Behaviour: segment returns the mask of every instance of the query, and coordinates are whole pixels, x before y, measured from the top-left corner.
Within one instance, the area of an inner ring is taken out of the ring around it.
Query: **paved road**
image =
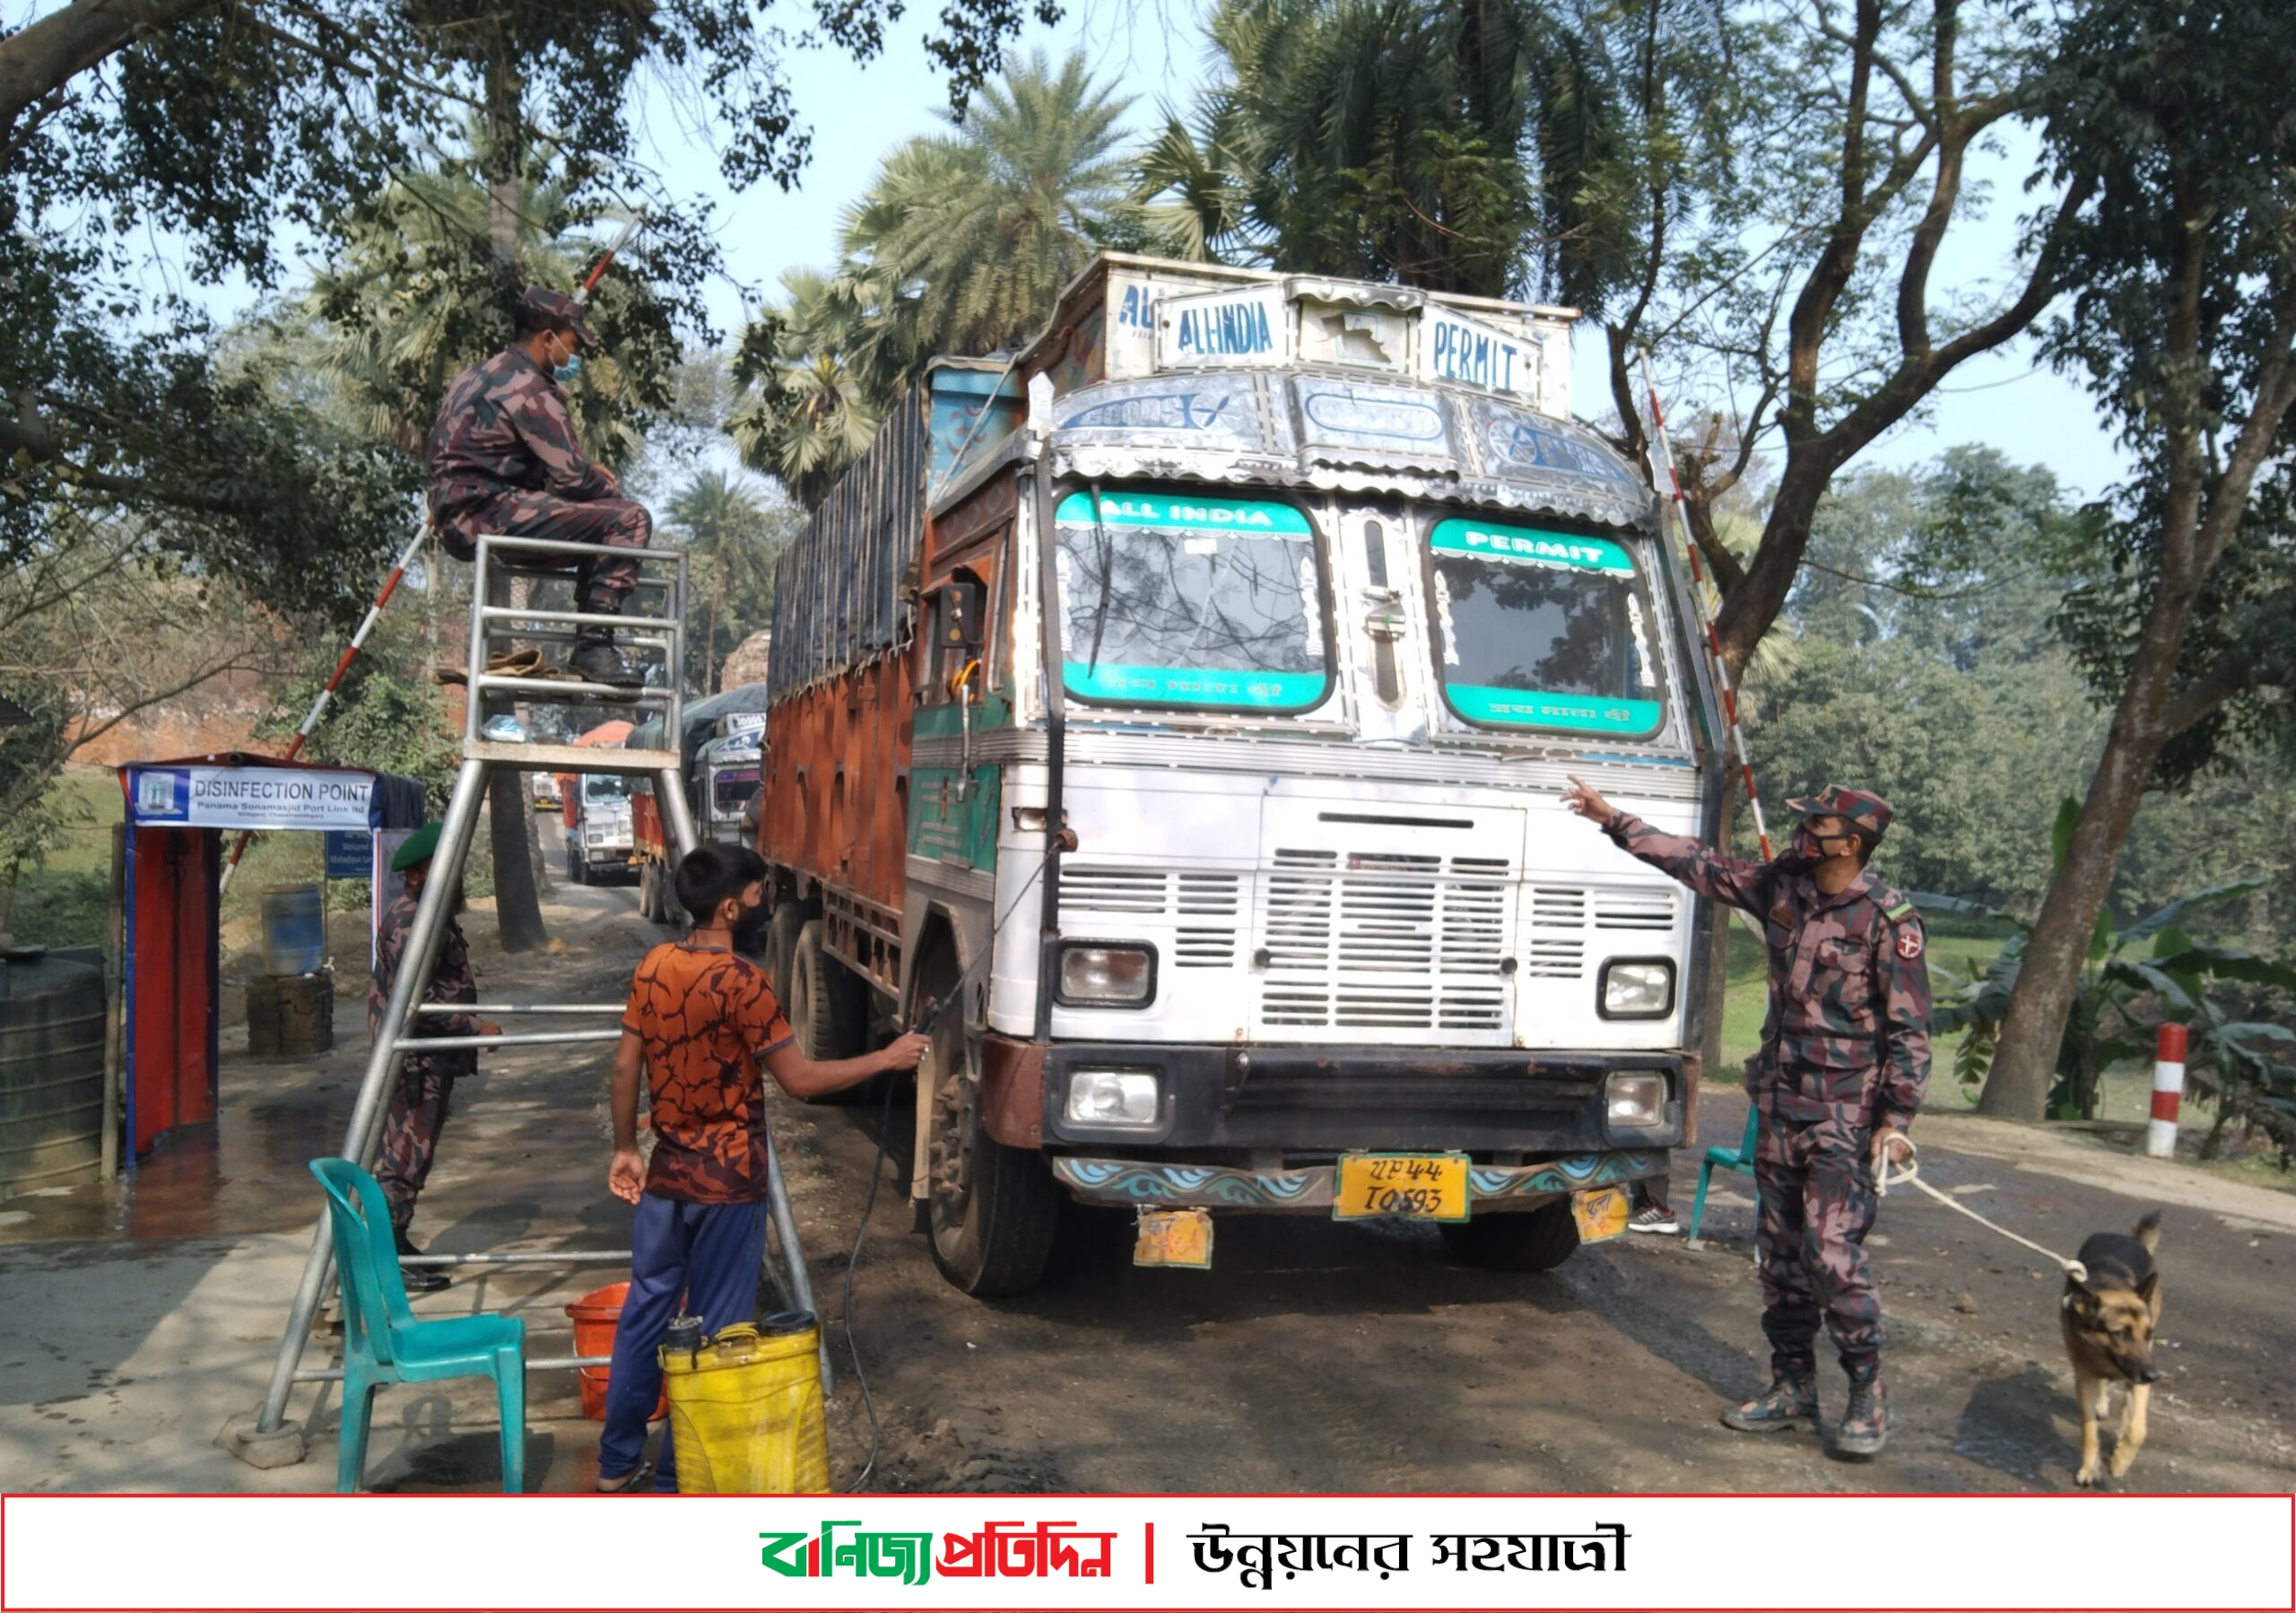
[[[1279,1219],[1222,1220],[1210,1273],[1135,1270],[1120,1215],[1074,1215],[1045,1289],[996,1304],[965,1299],[941,1282],[893,1185],[909,1131],[905,1103],[893,1109],[893,1159],[854,1282],[856,1331],[884,1421],[878,1487],[1017,1490],[1411,1489],[2019,1490],[2069,1487],[2075,1427],[2055,1316],[2058,1282],[2030,1256],[1918,1198],[1892,1197],[1874,1239],[1893,1339],[1888,1371],[1901,1432],[1880,1463],[1832,1461],[1806,1436],[1737,1437],[1714,1417],[1760,1377],[1747,1179],[1718,1181],[1703,1250],[1639,1237],[1593,1247],[1546,1277],[1500,1277],[1452,1267],[1432,1230]],[[345,1048],[305,1067],[227,1065],[219,1133],[161,1151],[126,1195],[86,1190],[11,1202],[0,1233],[0,1458],[39,1487],[328,1488],[333,1399],[297,1400],[319,1434],[318,1460],[260,1475],[208,1446],[217,1427],[257,1399],[316,1199],[303,1161],[335,1146],[365,1051],[348,1017]],[[1931,1116],[1920,1127],[1928,1175],[2055,1248],[2164,1209],[2164,1383],[2135,1481],[2140,1487],[2285,1491],[2295,1485],[2296,1196],[2223,1183],[2060,1132]],[[627,1238],[629,1210],[605,1194],[604,1055],[544,1050],[494,1059],[463,1088],[415,1232],[435,1250],[616,1248]],[[549,911],[560,951],[509,959],[494,950],[483,903],[468,919],[485,995],[613,999],[656,930],[637,917],[630,889],[561,890]],[[776,1114],[824,1310],[839,1316],[846,1261],[876,1147],[876,1113],[779,1103]],[[377,1418],[371,1479],[378,1487],[486,1489],[497,1482],[491,1403],[475,1387],[387,1391]],[[418,1301],[423,1315],[500,1308],[527,1316],[537,1354],[565,1347],[564,1303],[613,1273],[523,1269]],[[596,1438],[566,1380],[532,1384],[529,1482],[555,1490],[588,1484]],[[867,1425],[848,1375],[832,1400],[833,1457],[841,1483],[866,1459]],[[1706,1141],[1735,1140],[1744,1111],[1729,1093],[1705,1104]],[[1827,1368],[1828,1417],[1839,1415],[1842,1380]]]

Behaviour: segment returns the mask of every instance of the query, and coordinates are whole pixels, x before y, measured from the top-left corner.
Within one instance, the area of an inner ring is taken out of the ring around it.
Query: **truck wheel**
[[[571,885],[581,885],[588,884],[588,868],[582,853],[578,831],[570,833],[567,849],[567,865],[569,880]]]
[[[1453,1257],[1462,1264],[1487,1269],[1525,1272],[1549,1271],[1561,1265],[1578,1246],[1578,1234],[1569,1199],[1556,1200],[1529,1212],[1478,1215],[1463,1223],[1441,1223],[1439,1230]]]
[[[804,909],[795,899],[784,899],[777,907],[770,923],[765,966],[778,999],[785,1005],[785,1014],[796,1001],[792,975],[797,939],[805,923]]]
[[[671,923],[670,901],[665,872],[661,864],[649,859],[641,866],[639,876],[639,902],[641,916],[655,924],[665,925]]]
[[[987,1135],[981,1113],[978,1046],[964,1025],[962,1013],[953,1006],[935,1025],[931,1048],[920,1069],[919,1103],[931,1092],[927,1221],[934,1260],[944,1277],[961,1292],[979,1297],[1004,1296],[1033,1289],[1042,1278],[1060,1224],[1064,1199],[1040,1155],[1007,1147]],[[944,963],[919,995],[944,996],[954,984],[957,970]]]
[[[866,1003],[847,969],[822,949],[820,920],[806,922],[796,939],[790,970],[791,990],[786,1007],[800,1051],[810,1059],[822,1062],[855,1057],[864,1051]]]

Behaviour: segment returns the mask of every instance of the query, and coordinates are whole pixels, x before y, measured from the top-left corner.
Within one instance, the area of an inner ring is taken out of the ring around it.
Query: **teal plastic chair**
[[[355,1493],[363,1475],[374,1392],[386,1383],[426,1382],[468,1376],[491,1376],[497,1386],[505,1491],[515,1495],[524,1489],[524,1320],[489,1313],[422,1322],[413,1318],[396,1253],[387,1204],[376,1179],[348,1159],[312,1160],[309,1167],[327,1194],[343,1301],[344,1371],[338,1460],[338,1492]]]
[[[1699,1240],[1711,1174],[1718,1167],[1752,1174],[1759,1125],[1759,1110],[1751,1101],[1743,1141],[1736,1149],[1715,1146],[1707,1149],[1702,1161],[1688,1237],[1692,1242]]]

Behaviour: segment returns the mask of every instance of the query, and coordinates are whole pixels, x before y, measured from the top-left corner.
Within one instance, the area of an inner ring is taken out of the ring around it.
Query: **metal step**
[[[481,760],[525,772],[547,772],[574,774],[593,773],[654,774],[664,771],[677,772],[682,764],[678,752],[479,740],[467,743],[464,750],[466,759]]]

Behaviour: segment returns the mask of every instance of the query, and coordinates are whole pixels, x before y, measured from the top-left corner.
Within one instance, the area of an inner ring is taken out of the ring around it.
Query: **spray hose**
[[[841,1325],[855,1380],[860,1390],[870,1426],[869,1452],[861,1470],[844,1490],[848,1494],[859,1492],[874,1473],[881,1447],[882,1426],[859,1356],[854,1332],[854,1278],[882,1181],[888,1151],[894,1082],[888,1081],[883,1095],[878,1139],[870,1182],[844,1275]],[[961,972],[943,998],[928,998],[909,1030],[930,1036],[949,1002],[960,1000],[970,977],[994,954],[996,941],[1017,906],[1041,876],[1054,855],[1076,850],[1076,835],[1064,826],[1049,835],[1046,850],[992,926],[988,943]]]

